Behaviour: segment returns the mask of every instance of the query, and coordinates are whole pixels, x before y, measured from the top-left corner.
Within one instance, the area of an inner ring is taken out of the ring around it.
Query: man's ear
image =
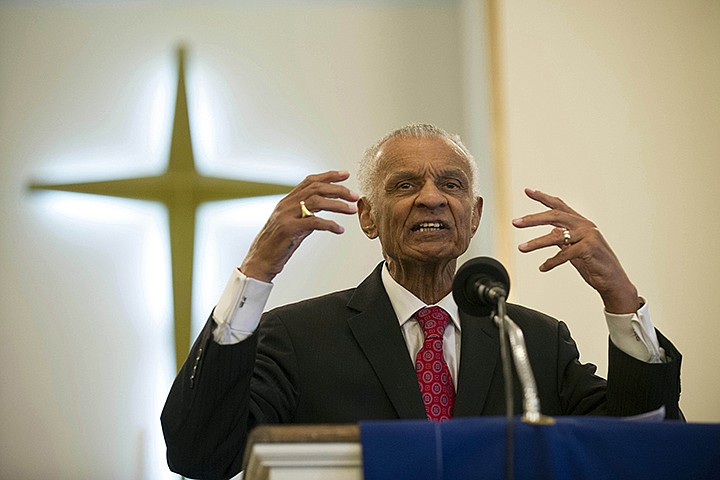
[[[374,239],[378,237],[377,229],[374,222],[373,217],[371,214],[371,206],[366,197],[363,197],[358,200],[357,205],[358,210],[357,212],[360,225],[362,230],[369,239]]]
[[[473,208],[472,225],[472,234],[474,235],[477,230],[479,226],[482,214],[483,202],[483,198],[479,196],[475,200],[475,204]]]

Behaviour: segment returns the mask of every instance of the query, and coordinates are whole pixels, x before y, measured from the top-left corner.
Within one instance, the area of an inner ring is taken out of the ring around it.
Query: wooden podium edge
[[[293,424],[291,425],[259,425],[250,432],[244,454],[243,463],[243,469],[247,474],[251,455],[256,445],[263,444],[282,444],[335,443],[360,444],[360,430],[358,424]]]

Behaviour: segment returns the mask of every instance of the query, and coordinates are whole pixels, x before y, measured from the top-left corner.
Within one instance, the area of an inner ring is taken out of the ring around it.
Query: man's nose
[[[426,182],[420,190],[416,199],[416,204],[432,209],[444,206],[447,203],[446,198],[434,182]]]

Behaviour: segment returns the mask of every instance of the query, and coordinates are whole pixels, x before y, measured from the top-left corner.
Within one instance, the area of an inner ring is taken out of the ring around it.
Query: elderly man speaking
[[[505,414],[504,389],[498,333],[490,317],[474,317],[458,310],[451,293],[458,257],[465,252],[481,221],[482,198],[476,194],[475,162],[459,138],[431,125],[410,125],[390,133],[366,151],[358,171],[362,197],[340,184],[350,176],[347,172],[332,171],[309,176],[279,202],[231,279],[171,388],[162,416],[169,465],[174,471],[193,478],[229,478],[240,471],[248,432],[256,425],[268,423],[354,423],[361,420],[426,418],[433,422],[455,417]],[[548,209],[512,221],[517,228],[551,224],[550,232],[519,246],[523,253],[552,246],[560,249],[540,267],[544,272],[569,261],[602,299],[610,332],[608,380],[595,376],[595,366],[579,363],[579,353],[565,323],[519,305],[508,305],[508,314],[523,329],[544,413],[551,415],[633,415],[664,407],[669,418],[678,418],[680,354],[650,323],[648,308],[595,225],[555,197],[528,188],[525,194]],[[272,281],[307,236],[318,230],[342,234],[343,227],[314,213],[322,211],[358,215],[360,227],[367,236],[381,242],[384,261],[357,287],[263,312]]]

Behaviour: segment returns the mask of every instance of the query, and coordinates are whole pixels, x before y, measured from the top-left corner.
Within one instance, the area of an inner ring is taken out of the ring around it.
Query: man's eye
[[[412,184],[409,182],[403,182],[399,184],[398,184],[397,188],[401,190],[407,190],[412,188]]]

